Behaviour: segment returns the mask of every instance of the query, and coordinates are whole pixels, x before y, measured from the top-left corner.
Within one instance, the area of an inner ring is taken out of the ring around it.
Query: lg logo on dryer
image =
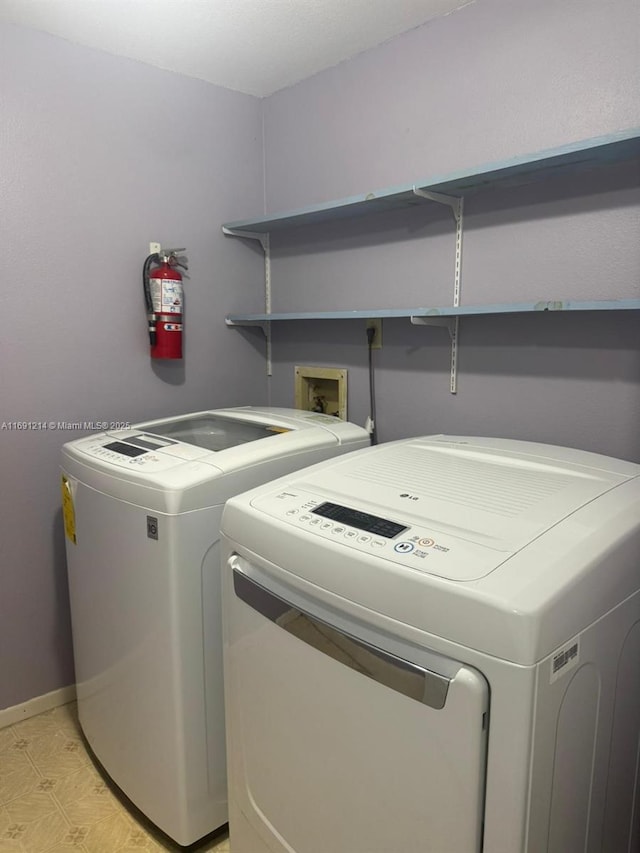
[[[399,497],[407,499],[414,501],[418,501],[419,500],[419,496],[412,495],[408,493],[401,493]]]

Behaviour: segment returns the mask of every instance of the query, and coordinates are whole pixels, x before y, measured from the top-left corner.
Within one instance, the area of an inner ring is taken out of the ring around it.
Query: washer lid
[[[243,420],[220,417],[213,412],[204,412],[140,426],[147,431],[164,438],[170,438],[183,444],[194,445],[208,450],[217,452],[268,437],[272,437],[288,430],[288,428],[262,423],[253,423]]]
[[[327,445],[356,443],[359,447],[368,444],[368,433],[361,427],[336,417],[288,408],[247,406],[191,413],[179,416],[135,424],[135,428],[171,441],[202,448],[215,453],[232,449],[266,438],[272,438],[293,433],[304,433],[301,446],[306,446],[310,441]],[[112,433],[115,437],[126,437],[131,431]],[[281,451],[273,450],[277,454]]]

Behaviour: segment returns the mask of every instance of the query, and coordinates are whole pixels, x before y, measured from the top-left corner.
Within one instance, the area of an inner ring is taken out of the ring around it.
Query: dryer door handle
[[[288,602],[239,570],[231,559],[230,564],[233,574],[233,583],[236,596],[252,608],[287,632],[326,655],[367,677],[408,697],[439,710],[444,707],[450,682],[448,677],[424,668],[345,632]]]

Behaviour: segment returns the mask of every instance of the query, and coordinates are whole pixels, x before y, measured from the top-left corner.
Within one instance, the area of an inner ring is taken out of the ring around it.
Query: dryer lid
[[[366,451],[350,455],[323,468],[315,468],[312,476],[300,478],[296,484],[355,509],[379,514],[406,527],[447,535],[466,547],[456,549],[463,560],[430,561],[428,572],[459,580],[481,577],[550,528],[586,504],[638,473],[637,466],[588,453],[574,452],[540,445],[500,441],[493,448],[491,440],[437,436],[402,441],[379,446],[374,452]],[[471,567],[475,545],[476,565]]]

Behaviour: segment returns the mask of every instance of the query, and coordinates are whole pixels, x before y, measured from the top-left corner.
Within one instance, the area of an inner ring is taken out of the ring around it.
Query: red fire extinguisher
[[[151,348],[151,357],[158,359],[182,359],[183,318],[183,305],[184,299],[182,277],[177,268],[187,269],[187,257],[176,254],[185,249],[166,249],[148,256],[143,266],[143,283],[148,321],[149,336]]]

